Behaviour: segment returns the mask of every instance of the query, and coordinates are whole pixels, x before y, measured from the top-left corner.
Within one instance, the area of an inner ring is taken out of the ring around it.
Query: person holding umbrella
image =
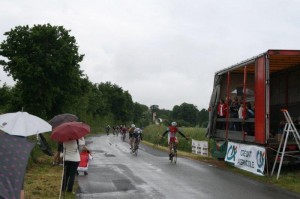
[[[64,171],[62,190],[63,192],[67,191],[68,192],[72,192],[73,187],[77,170],[80,160],[79,147],[77,143],[77,140],[72,140],[64,142],[63,143],[63,149],[65,154],[64,163],[65,173]]]
[[[83,137],[90,132],[90,128],[87,124],[80,122],[66,122],[54,128],[51,135],[51,139],[52,139],[58,142],[63,142],[63,159],[64,159],[61,190],[59,198],[61,198],[62,192],[72,192],[78,165],[79,165],[80,159],[78,140]]]
[[[50,121],[49,119],[48,123],[52,126],[53,129],[62,124],[67,122],[71,122],[78,121],[79,118],[76,115],[68,113],[65,113],[54,116]],[[54,154],[53,165],[60,165],[63,163],[63,159],[61,155],[63,152],[63,144],[62,142],[58,142],[57,149],[57,151],[55,155]]]

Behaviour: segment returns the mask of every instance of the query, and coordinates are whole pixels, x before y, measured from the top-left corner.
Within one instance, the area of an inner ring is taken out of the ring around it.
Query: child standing
[[[78,172],[81,171],[79,172],[84,172],[84,175],[88,175],[88,170],[89,160],[92,160],[93,158],[90,151],[89,151],[85,145],[84,147],[83,145],[82,150],[80,154],[80,162],[78,167],[77,170],[77,174],[79,174]]]

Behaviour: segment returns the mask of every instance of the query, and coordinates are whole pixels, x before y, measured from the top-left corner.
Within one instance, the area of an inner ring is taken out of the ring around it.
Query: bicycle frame
[[[132,151],[137,157],[139,147],[140,137],[136,138],[132,138],[134,139],[133,145],[133,149]]]
[[[170,142],[171,148],[171,159],[170,160],[172,164],[172,161],[175,165],[177,161],[177,147],[175,142]]]

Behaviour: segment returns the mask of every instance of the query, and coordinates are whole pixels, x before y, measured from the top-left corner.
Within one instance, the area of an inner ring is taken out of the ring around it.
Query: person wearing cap
[[[170,126],[167,129],[161,136],[161,140],[168,132],[168,137],[169,153],[169,157],[171,160],[171,156],[172,144],[170,143],[174,143],[176,147],[178,143],[178,140],[176,136],[177,131],[182,137],[183,137],[188,140],[190,138],[186,137],[182,132],[181,133],[177,127],[177,123],[176,122],[172,122]]]

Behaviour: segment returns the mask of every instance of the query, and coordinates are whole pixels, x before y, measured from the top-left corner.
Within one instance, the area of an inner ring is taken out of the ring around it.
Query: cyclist
[[[122,129],[121,130],[122,136],[122,140],[125,141],[126,135],[127,130],[126,125],[123,125]]]
[[[108,126],[105,128],[107,136],[108,134],[109,136],[110,127],[111,129],[110,125],[106,125]]]
[[[133,134],[135,129],[135,125],[133,124],[132,124],[130,129],[128,130],[129,134],[129,139],[130,149],[133,149]]]
[[[133,152],[137,149],[138,149],[140,141],[141,139],[142,141],[142,129],[138,128],[136,128],[134,129],[133,138],[133,144],[134,148],[133,146],[132,151]]]
[[[169,152],[169,157],[171,161],[171,157],[172,143],[174,143],[176,147],[178,143],[178,140],[176,136],[177,131],[182,137],[184,137],[187,141],[189,138],[185,136],[182,132],[180,132],[176,126],[177,126],[177,123],[176,122],[172,122],[170,126],[167,129],[161,136],[161,140],[168,132],[168,136]]]

